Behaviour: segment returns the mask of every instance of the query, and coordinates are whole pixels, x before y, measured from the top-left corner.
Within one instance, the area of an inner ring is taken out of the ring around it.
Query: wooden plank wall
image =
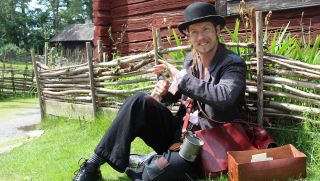
[[[307,35],[310,27],[311,37],[311,38],[315,39],[316,35],[320,35],[320,6],[315,6],[313,7],[307,7],[296,9],[281,10],[273,11],[270,20],[268,27],[268,30],[274,32],[275,30],[279,30],[281,27],[285,27],[290,21],[290,24],[287,31],[289,31],[300,36],[301,34],[301,24],[300,26],[302,12],[303,13],[302,24],[303,22],[303,27],[305,35]],[[236,18],[240,18],[237,16],[228,16],[227,19],[227,27],[231,29],[232,31],[234,28],[234,23],[236,19]],[[240,25],[241,27],[239,31],[243,36],[245,33],[244,27],[242,22]],[[267,13],[268,12],[263,12],[263,16],[264,18]],[[311,27],[310,25],[311,22]]]
[[[126,25],[125,32],[121,46],[121,54],[123,55],[134,54],[152,49],[152,34],[151,32],[152,26],[161,27],[163,39],[168,33],[167,26],[176,27],[178,23],[183,21],[183,9],[190,4],[198,0],[111,0],[106,2],[101,0],[94,0],[94,21],[95,27],[94,36],[95,46],[98,39],[102,39],[103,41],[105,51],[110,51],[113,44],[109,37],[108,28],[110,25],[112,28],[112,35],[115,42],[119,38],[121,33],[124,30],[123,26]],[[202,1],[214,4],[214,0],[202,0]]]
[[[188,5],[198,0],[111,0],[107,1],[101,0],[93,0],[94,16],[94,22],[95,26],[94,37],[95,47],[97,47],[97,40],[101,39],[103,42],[104,51],[110,53],[113,44],[121,38],[121,32],[125,31],[123,39],[116,49],[121,49],[121,55],[129,55],[147,51],[152,49],[151,27],[154,26],[160,28],[163,40],[168,35],[172,35],[171,31],[168,31],[168,27],[176,28],[179,23],[183,21],[183,9]],[[309,28],[310,21],[311,19],[311,25],[310,29],[314,38],[316,34],[320,34],[320,13],[319,15],[320,6],[313,6],[296,9],[282,10],[274,11],[271,17],[269,28],[272,31],[286,24],[290,21],[289,31],[300,34],[301,30],[300,21],[302,12],[304,12],[304,16],[303,20],[305,33]],[[227,25],[232,31],[235,20],[239,16],[227,16]],[[109,38],[108,27],[112,26],[112,35],[114,42]],[[214,4],[214,0],[202,0],[202,1]],[[240,34],[246,34],[243,26],[240,30]],[[164,41],[164,47],[169,47],[167,41]]]

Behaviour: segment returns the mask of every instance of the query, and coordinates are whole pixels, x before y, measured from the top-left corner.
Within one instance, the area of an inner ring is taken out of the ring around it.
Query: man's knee
[[[131,96],[131,99],[136,100],[144,100],[144,97],[148,95],[147,93],[139,92],[138,92]]]
[[[155,106],[158,102],[152,97],[148,94],[147,93],[139,92],[137,93],[134,94],[134,95],[130,97],[128,101],[131,102],[143,104],[145,104],[146,102],[147,106]]]

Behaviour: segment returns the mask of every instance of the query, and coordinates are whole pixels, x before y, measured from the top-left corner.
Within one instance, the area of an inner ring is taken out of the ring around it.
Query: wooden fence
[[[9,56],[8,58],[2,60],[2,64],[0,68],[0,96],[7,96],[19,94],[34,93],[36,92],[34,77],[34,76],[31,65],[29,68],[28,63],[28,61],[32,61],[30,55],[18,55],[10,58]],[[12,64],[11,60],[13,60],[20,63],[20,67],[17,67]],[[22,69],[23,64],[26,65]]]
[[[92,61],[92,50],[90,44],[87,42],[87,63],[73,66],[50,69],[36,60],[34,53],[32,53],[32,57],[37,81],[42,117],[48,114],[60,116],[64,116],[76,118],[94,118],[99,111],[104,112],[109,108],[119,108],[127,97],[138,91],[150,92],[158,78],[149,71],[150,67],[155,64],[159,56],[163,56],[170,52],[177,52],[183,50],[190,50],[190,46],[176,47],[167,49],[163,49],[161,45],[161,39],[159,35],[159,30],[155,30],[153,34],[154,40],[154,50],[146,53],[118,58],[108,62],[104,62],[96,63]],[[227,47],[237,47],[246,48],[248,53],[257,52],[250,60],[246,61],[250,75],[247,81],[246,96],[248,106],[252,111],[252,115],[257,117],[262,125],[264,120],[271,118],[288,119],[286,118],[302,120],[304,113],[316,115],[320,113],[319,105],[320,101],[319,91],[320,87],[319,81],[320,79],[319,66],[306,64],[289,58],[270,54],[263,52],[262,39],[262,27],[257,29],[257,37],[256,44],[250,43],[225,43]],[[262,15],[257,14],[257,26],[258,28]],[[169,107],[174,111],[177,105]],[[319,122],[312,120],[308,120],[318,124]],[[179,67],[179,61],[175,62]]]

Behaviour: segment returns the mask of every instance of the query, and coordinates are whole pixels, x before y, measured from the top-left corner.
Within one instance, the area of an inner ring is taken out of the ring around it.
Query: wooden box
[[[228,157],[228,175],[229,181],[284,181],[290,178],[306,178],[306,162],[307,158],[305,154],[297,150],[293,145],[289,144],[280,147],[268,149],[260,150],[236,151],[231,151],[227,153]],[[261,161],[255,162],[251,162],[252,155],[260,154],[258,153],[266,153],[267,157],[272,157],[273,160]]]

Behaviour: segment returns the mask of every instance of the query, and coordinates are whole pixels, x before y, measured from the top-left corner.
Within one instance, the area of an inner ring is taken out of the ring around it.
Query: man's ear
[[[221,30],[221,26],[220,25],[216,25],[216,31],[217,35],[220,35]]]

